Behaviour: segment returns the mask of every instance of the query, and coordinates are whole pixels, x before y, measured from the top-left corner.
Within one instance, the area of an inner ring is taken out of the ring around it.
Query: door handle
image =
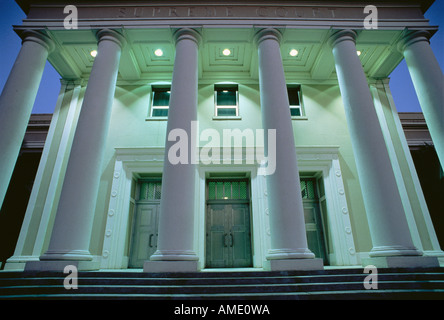
[[[149,247],[152,248],[153,246],[152,247],[152,242],[153,234],[150,234],[149,239]]]
[[[230,231],[230,233],[226,233],[224,236],[224,246],[227,247],[232,247],[233,245],[233,237],[231,233]]]

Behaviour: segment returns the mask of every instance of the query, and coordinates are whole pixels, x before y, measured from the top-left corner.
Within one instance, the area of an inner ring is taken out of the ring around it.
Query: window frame
[[[159,116],[153,115],[153,114],[155,110],[168,110],[169,113],[169,106],[170,100],[168,100],[168,105],[155,106],[154,104],[155,100],[155,92],[160,92],[165,91],[170,92],[171,90],[171,85],[155,85],[151,86],[151,99],[149,113],[148,119],[159,120],[167,120],[169,115],[165,116]]]
[[[307,119],[303,102],[302,87],[300,84],[287,84],[287,92],[288,96],[291,119]],[[290,104],[290,90],[292,89],[298,89],[297,91],[299,103],[299,105],[294,105]],[[291,113],[292,109],[295,110],[299,110],[300,115],[292,115]]]
[[[239,88],[238,84],[215,84],[214,87],[214,114],[213,119],[216,120],[225,120],[241,119],[240,115],[239,104]],[[235,98],[236,100],[234,105],[218,105],[217,100],[218,95],[217,97],[219,91],[225,91],[223,90],[228,90],[235,91]],[[235,115],[219,115],[218,113],[219,109],[235,109],[236,113]]]

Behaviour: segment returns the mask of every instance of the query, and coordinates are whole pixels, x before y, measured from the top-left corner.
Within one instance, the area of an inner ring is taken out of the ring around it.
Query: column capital
[[[53,40],[50,37],[39,31],[28,29],[19,34],[22,39],[22,44],[27,41],[30,41],[35,42],[41,45],[47,49],[48,53],[51,53],[55,48],[55,44]]]
[[[355,44],[356,42],[357,33],[353,30],[349,29],[345,29],[343,30],[336,31],[329,37],[328,42],[328,44],[332,47],[333,47],[340,42],[345,41],[353,41]]]
[[[101,29],[96,33],[96,37],[99,44],[102,41],[107,40],[112,41],[116,43],[122,48],[126,45],[126,40],[124,36],[119,32],[111,29]]]
[[[181,28],[179,29],[175,30],[173,35],[175,42],[176,46],[178,42],[185,39],[194,41],[198,46],[202,40],[202,37],[199,31],[196,30],[191,28]]]
[[[425,41],[429,43],[429,40],[431,36],[430,32],[429,32],[425,30],[419,30],[415,31],[407,31],[404,35],[402,39],[400,39],[397,45],[397,50],[404,54],[404,50],[409,46],[414,43],[421,41]]]
[[[255,44],[259,45],[262,41],[271,39],[277,41],[280,45],[280,42],[282,38],[282,34],[278,29],[274,28],[265,28],[260,30],[255,34],[254,40],[255,39]]]

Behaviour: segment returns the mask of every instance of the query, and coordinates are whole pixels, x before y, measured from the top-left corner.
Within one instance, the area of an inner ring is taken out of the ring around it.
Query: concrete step
[[[422,269],[378,269],[378,290],[365,290],[364,281],[368,274],[363,273],[362,267],[355,269],[341,269],[317,271],[271,272],[211,272],[189,273],[153,273],[131,272],[78,272],[78,288],[69,290],[64,287],[65,274],[53,272],[0,272],[0,299],[150,299],[179,299],[186,300],[203,299],[207,300],[214,299],[234,300],[241,299],[405,299],[444,299],[444,268]]]

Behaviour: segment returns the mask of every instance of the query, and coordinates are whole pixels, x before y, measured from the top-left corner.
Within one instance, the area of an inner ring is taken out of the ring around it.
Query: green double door
[[[209,180],[207,183],[206,238],[205,247],[206,255],[205,268],[233,268],[252,267],[251,221],[250,212],[249,180]]]
[[[252,267],[251,239],[250,224],[250,212],[248,203],[237,203],[229,201],[225,203],[212,203],[207,205],[206,232],[206,268],[231,268]]]

